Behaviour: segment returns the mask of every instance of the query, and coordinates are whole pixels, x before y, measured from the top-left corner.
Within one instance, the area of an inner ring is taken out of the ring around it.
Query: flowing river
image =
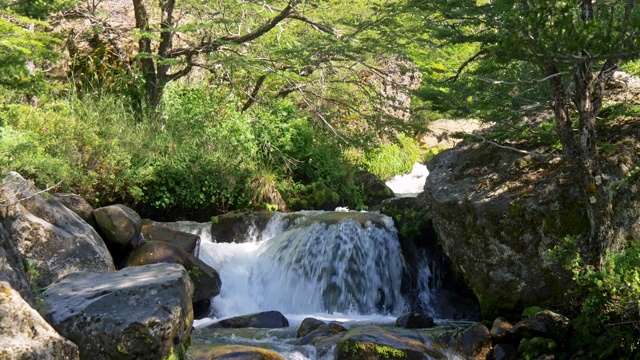
[[[257,346],[275,350],[287,359],[333,359],[333,350],[320,355],[313,345],[297,345],[296,332],[303,319],[311,317],[321,320],[338,322],[347,327],[369,324],[393,326],[397,317],[409,309],[401,293],[404,262],[396,229],[391,218],[380,214],[349,211],[334,212],[316,211],[304,211],[290,214],[275,213],[264,228],[259,230],[257,226],[248,226],[244,242],[234,243],[221,242],[211,236],[211,223],[177,222],[171,226],[177,229],[199,235],[201,239],[199,257],[219,272],[222,282],[221,293],[212,300],[211,317],[195,321],[194,342],[216,344],[237,344]],[[269,310],[281,311],[289,321],[291,327],[280,329],[223,329],[207,330],[206,326],[221,319]],[[427,313],[434,315],[431,310],[433,278],[428,259],[422,254],[421,267],[418,272],[418,298]],[[439,343],[445,358],[457,359],[456,350],[446,350],[446,343],[452,341],[452,332],[461,328],[458,323],[437,319],[438,327],[433,336]],[[406,181],[425,181],[421,176],[411,175]],[[403,186],[411,191],[418,187]],[[418,172],[424,173],[424,169],[418,167]]]

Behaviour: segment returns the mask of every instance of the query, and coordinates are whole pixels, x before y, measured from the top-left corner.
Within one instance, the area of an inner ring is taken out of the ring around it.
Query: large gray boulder
[[[187,271],[195,287],[192,298],[194,302],[205,300],[209,300],[220,293],[221,285],[221,280],[218,272],[203,261],[197,258],[180,248],[172,244],[161,241],[148,241],[130,254],[124,263],[125,267],[137,266],[150,264],[163,263],[173,263],[182,265]]]
[[[22,299],[21,295],[6,281],[0,281],[0,337],[1,341],[0,350],[0,359],[7,360],[45,359],[68,360],[79,360],[79,354],[77,346],[61,336],[43,319],[41,315]]]
[[[479,299],[484,317],[491,319],[499,315],[517,316],[525,307],[561,299],[572,278],[563,269],[560,263],[549,257],[549,250],[562,243],[566,235],[581,236],[588,230],[589,223],[583,207],[579,183],[572,177],[573,169],[566,159],[556,157],[532,156],[487,144],[462,144],[436,155],[428,164],[430,171],[423,195],[430,211],[441,244],[446,254],[459,269]],[[631,181],[619,189],[614,196],[614,223],[616,244],[633,237],[633,230],[640,219],[640,192]],[[612,157],[604,160],[602,166],[610,181],[625,178],[629,169],[640,164],[635,154],[622,157]]]
[[[24,262],[22,256],[10,239],[8,234],[0,223],[0,281],[5,281],[9,283],[13,289],[19,292],[23,299],[33,307],[36,306],[36,298],[29,282],[29,276],[25,270]]]
[[[32,284],[39,288],[43,288],[64,276],[71,273],[85,271],[102,272],[115,270],[113,260],[102,239],[91,226],[84,221],[76,214],[64,206],[60,202],[37,189],[15,172],[5,173],[0,191],[0,201],[6,205],[0,207],[0,221],[23,258],[33,272]]]
[[[201,240],[200,236],[171,228],[166,226],[161,223],[145,219],[143,220],[141,232],[146,241],[162,241],[170,243],[197,257]]]
[[[97,226],[94,214],[94,209],[85,199],[80,196],[76,194],[70,193],[57,193],[52,195],[65,206],[75,213],[94,228]]]
[[[50,317],[52,325],[58,332],[78,345],[81,359],[161,359],[184,350],[192,329],[193,313],[191,298],[193,286],[184,267],[177,264],[155,264],[145,266],[126,268],[117,272],[103,273],[73,273],[51,285],[44,293],[45,313]]]
[[[494,318],[500,314],[520,313],[523,306],[537,304],[561,295],[570,278],[557,275],[565,273],[561,266],[548,260],[547,251],[560,243],[565,234],[578,235],[587,230],[588,222],[580,203],[579,188],[568,179],[566,166],[556,159],[524,157],[517,152],[481,144],[459,146],[436,155],[429,163],[430,174],[426,182],[424,195],[431,211],[433,221],[444,251],[459,268],[478,297],[485,318]],[[552,171],[562,167],[564,171]]]

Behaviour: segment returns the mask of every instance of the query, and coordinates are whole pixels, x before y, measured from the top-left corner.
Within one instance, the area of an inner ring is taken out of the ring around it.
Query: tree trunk
[[[549,79],[552,86],[554,95],[554,113],[556,118],[557,132],[563,147],[563,151],[576,169],[583,200],[583,205],[589,221],[589,231],[587,235],[585,251],[583,255],[587,263],[599,267],[603,264],[607,250],[611,248],[612,240],[611,236],[613,211],[611,199],[605,185],[605,181],[600,173],[596,140],[596,119],[602,105],[603,85],[615,66],[614,64],[605,64],[605,68],[601,71],[597,78],[594,75],[591,62],[587,59],[574,66],[573,81],[576,87],[573,102],[578,112],[579,120],[578,127],[579,133],[576,140],[569,113],[566,87],[558,73],[557,68],[553,65],[547,65],[547,76],[556,75]]]
[[[593,72],[591,60],[587,58],[586,60],[574,66],[573,77],[576,86],[575,95],[575,102],[579,116],[579,155],[578,162],[586,211],[588,216],[590,227],[587,246],[589,263],[598,266],[602,266],[605,259],[606,252],[612,247],[612,222],[613,210],[612,201],[606,187],[606,182],[600,171],[596,138],[596,126],[597,116],[602,106],[602,97],[604,85],[616,67],[616,63],[606,62],[597,77]]]
[[[146,100],[147,104],[150,108],[155,109],[159,106],[161,95],[158,79],[158,75],[154,61],[151,56],[152,54],[152,40],[148,35],[151,31],[147,12],[142,0],[132,0],[133,4],[136,23],[136,28],[143,33],[138,43],[139,45],[138,53],[145,81],[145,86]]]

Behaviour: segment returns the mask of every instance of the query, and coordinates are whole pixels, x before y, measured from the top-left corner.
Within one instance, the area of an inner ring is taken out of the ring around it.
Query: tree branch
[[[300,15],[296,13],[290,13],[289,18],[298,20],[306,23],[310,25],[320,31],[328,34],[335,37],[338,37],[338,34],[331,27],[315,22],[308,18]]]
[[[283,10],[279,14],[251,32],[241,36],[233,35],[220,38],[220,42],[232,42],[238,44],[242,44],[254,40],[267,33],[280,23],[280,22],[289,17],[292,12],[294,8],[300,0],[291,0]]]
[[[489,50],[483,49],[478,52],[470,58],[465,61],[458,69],[455,75],[447,79],[447,81],[450,81],[455,82],[460,76],[463,70],[472,62],[481,57],[485,56],[489,54]]]
[[[528,155],[536,156],[555,157],[562,157],[565,155],[557,154],[553,154],[533,152],[528,151],[509,146],[503,145],[500,144],[490,140],[478,134],[470,134],[470,135],[480,139],[484,142],[488,143],[497,147],[509,150]]]
[[[0,202],[0,207],[8,207],[13,206],[21,202],[32,198],[43,193],[45,193],[59,186],[62,182],[63,181],[59,181],[58,183],[43,190],[42,190],[35,192],[29,196],[23,198],[19,198],[16,200],[10,203]],[[18,192],[16,195],[16,199],[20,193]]]
[[[266,75],[261,75],[256,82],[256,83],[248,99],[243,106],[241,110],[241,112],[245,112],[247,110],[255,103],[258,93],[260,90],[266,78]]]

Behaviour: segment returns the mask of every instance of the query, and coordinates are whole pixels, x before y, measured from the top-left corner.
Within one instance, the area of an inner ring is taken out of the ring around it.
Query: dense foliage
[[[563,244],[550,251],[550,257],[564,261],[565,267],[573,276],[574,284],[567,292],[567,301],[564,305],[566,310],[573,314],[576,332],[569,343],[570,353],[585,354],[594,359],[630,359],[638,356],[640,349],[640,244],[631,244],[621,252],[607,254],[604,265],[598,269],[586,263],[580,255],[579,249],[581,238],[568,235]]]

